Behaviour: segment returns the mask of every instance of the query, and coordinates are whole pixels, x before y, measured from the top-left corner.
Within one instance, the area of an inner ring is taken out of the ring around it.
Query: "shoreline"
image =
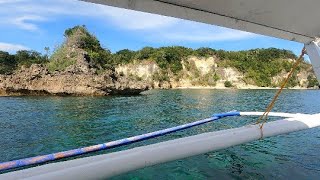
[[[201,86],[190,86],[186,87],[180,87],[170,88],[173,89],[208,89],[225,90],[227,89],[232,90],[251,90],[273,90],[280,89],[280,87],[259,87],[255,86],[245,87],[233,87],[229,88],[225,87],[219,87]],[[318,90],[314,88],[295,87],[294,87],[292,88],[285,88],[283,89],[294,90]]]

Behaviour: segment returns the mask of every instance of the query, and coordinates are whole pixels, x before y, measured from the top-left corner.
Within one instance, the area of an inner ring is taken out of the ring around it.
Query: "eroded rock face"
[[[23,95],[64,95],[87,96],[102,96],[118,94],[125,95],[129,95],[138,94],[149,89],[148,85],[143,82],[138,82],[121,77],[111,71],[107,71],[98,75],[95,69],[89,69],[75,66],[67,68],[66,71],[50,73],[45,66],[35,64],[28,68],[23,68],[11,75],[0,76],[0,96]]]
[[[150,87],[156,89],[186,88],[201,87],[211,87],[219,89],[225,88],[225,82],[229,81],[233,84],[232,88],[245,89],[255,89],[260,88],[253,79],[247,78],[245,74],[234,67],[223,66],[218,64],[220,60],[216,56],[206,58],[202,58],[191,56],[181,61],[182,67],[182,71],[175,75],[169,70],[165,70],[162,72],[161,68],[153,61],[148,60],[142,61],[137,61],[129,64],[116,66],[116,73],[121,74],[126,77],[132,77],[142,81],[148,82]],[[293,88],[307,88],[308,84],[308,75],[314,75],[311,65],[301,69],[297,75],[297,86]],[[271,78],[271,84],[275,85],[279,87],[288,74],[284,69],[284,71]],[[288,59],[287,62],[292,62],[293,60]]]

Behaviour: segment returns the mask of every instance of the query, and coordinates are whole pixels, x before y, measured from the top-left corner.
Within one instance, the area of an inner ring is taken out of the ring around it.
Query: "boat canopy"
[[[304,43],[310,43],[314,38],[319,36],[320,30],[319,24],[317,23],[320,18],[320,13],[318,13],[320,5],[320,1],[316,0],[230,0],[146,0],[83,0],[83,1],[96,3],[123,8],[156,14],[173,17],[210,24],[231,28],[279,38]]]

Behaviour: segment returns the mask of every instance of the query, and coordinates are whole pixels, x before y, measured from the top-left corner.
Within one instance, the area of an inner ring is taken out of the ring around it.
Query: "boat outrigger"
[[[219,150],[268,137],[299,131],[320,126],[320,114],[302,114],[276,113],[270,112],[282,90],[294,69],[293,68],[265,112],[238,112],[234,111],[215,115],[206,119],[150,133],[78,149],[14,161],[0,163],[0,172],[8,172],[0,175],[0,179],[98,179],[110,177],[141,168],[209,152]],[[307,0],[303,1],[295,0],[270,0],[266,1],[258,0],[182,0],[82,0],[84,1],[151,13],[174,17],[246,31],[303,43],[305,47],[302,52],[294,67],[298,65],[305,53],[308,55],[318,80],[320,80],[320,51],[319,44],[320,26],[315,23],[320,17],[318,10],[320,1]],[[164,135],[221,119],[230,116],[260,116],[258,123],[242,127],[207,133],[181,138],[113,153],[82,158],[67,161],[45,164],[47,162],[112,148]],[[266,122],[268,116],[281,117],[285,119],[270,122]],[[9,172],[18,168],[42,164],[28,169]]]

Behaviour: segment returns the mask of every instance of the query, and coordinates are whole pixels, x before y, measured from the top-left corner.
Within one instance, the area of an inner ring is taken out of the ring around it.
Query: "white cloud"
[[[101,10],[101,14],[97,14],[98,17],[105,16],[109,17],[113,23],[114,23],[118,26],[126,29],[137,30],[155,29],[159,28],[163,28],[171,26],[177,23],[178,19],[147,13],[139,12],[135,11],[103,6],[102,5],[98,5],[98,6]]]
[[[11,19],[11,23],[15,25],[19,28],[27,30],[34,31],[38,30],[38,26],[34,23],[31,22],[37,22],[46,21],[46,18],[40,16],[30,15],[23,15],[23,16]]]
[[[143,13],[134,11],[100,5],[73,0],[45,0],[41,1],[29,0],[17,0],[4,5],[0,8],[0,15],[4,15],[0,19],[6,20],[4,21],[13,25],[19,25],[16,27],[28,30],[33,30],[37,29],[36,23],[38,22],[65,16],[88,17],[96,18],[101,20],[109,21],[113,23],[118,27],[131,30],[139,30],[161,28],[168,26],[172,24],[177,21],[176,19],[147,13]],[[1,3],[4,0],[0,0]]]
[[[254,37],[254,34],[250,33],[212,26],[199,23],[182,20],[174,18],[128,10],[89,3],[73,0],[44,0],[40,1],[36,0],[15,0],[11,1],[7,0],[0,0],[0,3],[8,3],[0,6],[0,24],[10,25],[14,27],[30,31],[36,31],[39,27],[37,23],[52,20],[57,20],[69,17],[83,18],[83,17],[95,19],[99,23],[103,22],[114,25],[114,27],[123,29],[134,35],[139,36],[144,39],[150,41],[189,42],[203,42],[226,41],[237,40]]]
[[[0,42],[0,49],[1,51],[5,51],[9,52],[21,50],[29,50],[29,48],[25,46],[17,44],[12,44],[8,43]]]
[[[6,4],[19,2],[24,0],[0,0],[0,4]]]

